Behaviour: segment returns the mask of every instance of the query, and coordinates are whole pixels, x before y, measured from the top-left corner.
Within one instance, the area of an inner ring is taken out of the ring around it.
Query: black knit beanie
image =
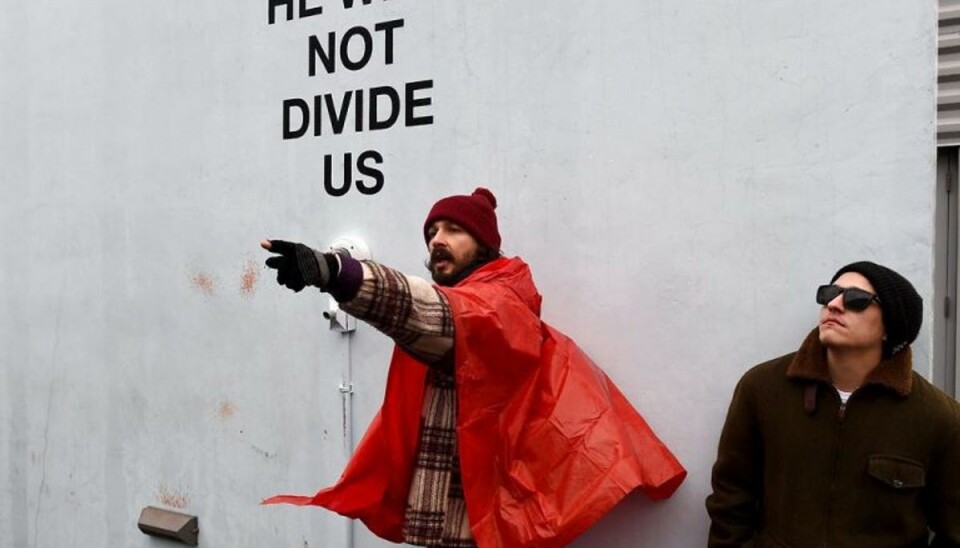
[[[831,284],[845,272],[855,272],[861,274],[871,282],[879,298],[886,335],[886,339],[883,344],[883,357],[889,357],[897,353],[914,341],[920,329],[922,321],[922,299],[909,281],[896,272],[886,267],[867,261],[859,261],[843,267],[831,278]]]

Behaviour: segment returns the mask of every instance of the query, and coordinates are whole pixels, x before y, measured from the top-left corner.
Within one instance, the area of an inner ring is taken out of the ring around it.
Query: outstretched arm
[[[266,266],[276,269],[278,283],[298,292],[308,285],[315,286],[332,295],[346,312],[370,324],[393,339],[402,348],[427,364],[438,364],[452,351],[454,340],[454,324],[447,298],[423,278],[406,275],[372,261],[361,262],[344,255],[316,251],[303,244],[274,240],[263,240],[260,245],[265,249],[280,255],[267,258]]]

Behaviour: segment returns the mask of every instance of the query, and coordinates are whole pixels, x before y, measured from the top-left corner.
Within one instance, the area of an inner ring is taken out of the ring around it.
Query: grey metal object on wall
[[[199,532],[198,517],[149,506],[142,510],[138,523],[138,528],[147,535],[162,537],[178,541],[191,546],[197,546]]]

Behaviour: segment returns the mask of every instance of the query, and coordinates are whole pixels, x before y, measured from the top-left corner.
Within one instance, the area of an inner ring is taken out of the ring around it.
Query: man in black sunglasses
[[[759,546],[960,547],[960,405],[913,371],[910,343],[917,337],[922,319],[922,300],[908,280],[890,269],[870,262],[858,262],[843,267],[815,295],[821,307],[819,324],[805,339],[798,351],[756,366],[743,376],[734,393],[721,437],[712,479],[713,492],[705,501],[711,520],[709,547]]]

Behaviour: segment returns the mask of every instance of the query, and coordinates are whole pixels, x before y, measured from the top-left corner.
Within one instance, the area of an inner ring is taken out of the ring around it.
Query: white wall
[[[345,232],[365,237],[378,260],[414,273],[422,273],[421,221],[435,198],[485,185],[496,191],[505,250],[528,260],[545,299],[544,318],[572,335],[608,372],[690,471],[674,498],[657,504],[632,495],[576,545],[689,547],[703,544],[708,526],[703,504],[719,431],[734,382],[753,363],[794,350],[816,319],[813,289],[846,262],[870,258],[906,274],[928,300],[931,295],[934,163],[935,4],[886,0],[870,3],[710,0],[465,2],[380,0],[348,10],[334,0],[311,0],[324,14],[268,26],[266,2],[5,1],[0,23],[0,251],[4,257],[0,274],[0,546],[160,546],[135,529],[141,507],[173,503],[200,517],[202,546],[342,546],[348,533],[343,519],[321,510],[257,506],[260,498],[280,492],[310,492],[335,480],[345,461],[338,383],[349,354],[354,368],[357,437],[378,407],[390,345],[364,325],[350,342],[325,328],[323,296],[287,293],[267,278],[257,241],[264,236],[298,239],[321,246]],[[282,100],[432,78],[430,125],[282,140]],[[397,19],[393,65],[384,65],[382,48],[364,69],[307,76],[307,37]],[[332,198],[323,192],[323,155],[380,151],[385,184],[379,193]],[[916,346],[920,372],[930,373],[930,331],[925,327]],[[357,546],[382,545],[358,526]]]

